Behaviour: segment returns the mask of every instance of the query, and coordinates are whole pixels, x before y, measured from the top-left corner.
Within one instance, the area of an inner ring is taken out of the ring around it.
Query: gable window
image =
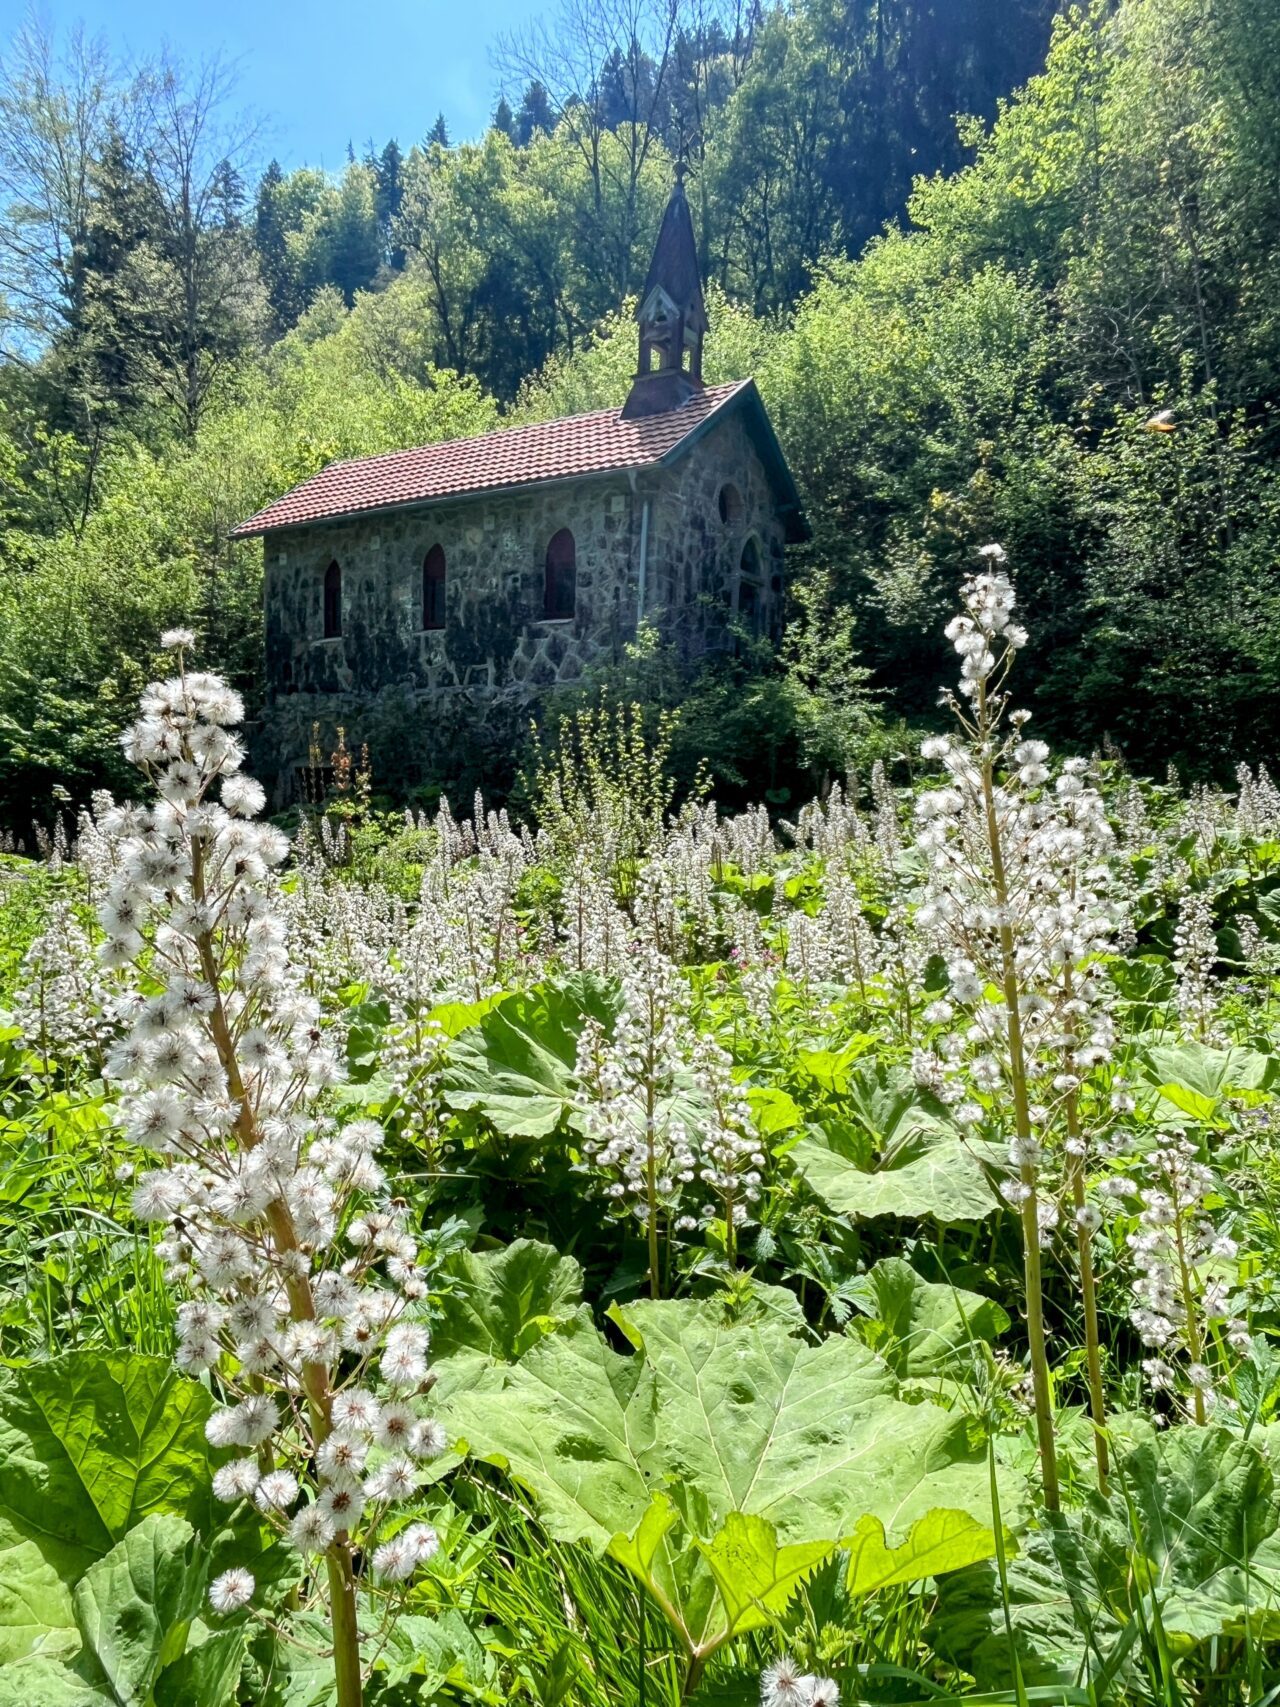
[[[576,601],[576,548],[573,533],[567,528],[557,532],[550,541],[546,553],[543,615],[548,619],[559,620],[573,618]]]
[[[446,563],[445,552],[438,542],[430,548],[424,560],[422,576],[422,629],[427,630],[440,630],[445,627]]]
[[[743,500],[736,486],[730,482],[721,487],[718,496],[718,509],[721,522],[728,526],[735,526],[740,523],[743,513]]]
[[[342,587],[340,567],[336,560],[330,563],[325,573],[323,588],[323,635],[325,639],[340,637],[342,632]]]

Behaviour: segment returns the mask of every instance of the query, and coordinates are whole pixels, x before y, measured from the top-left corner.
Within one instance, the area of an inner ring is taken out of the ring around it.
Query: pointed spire
[[[683,185],[685,165],[682,157],[677,163],[673,188],[663,217],[637,313],[639,328],[639,367],[622,413],[625,419],[677,408],[702,386],[701,353],[707,322],[692,220]]]

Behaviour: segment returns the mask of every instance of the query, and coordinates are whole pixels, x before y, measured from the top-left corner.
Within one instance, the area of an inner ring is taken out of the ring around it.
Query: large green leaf
[[[0,1668],[0,1707],[120,1707],[118,1699],[103,1679],[81,1675],[79,1670],[43,1655],[35,1655]]]
[[[416,1684],[415,1698],[421,1700],[453,1684],[467,1697],[493,1681],[496,1665],[459,1611],[448,1609],[432,1617],[410,1614],[398,1618],[378,1664],[388,1686],[413,1678]]]
[[[1142,1053],[1146,1074],[1158,1088],[1161,1098],[1180,1114],[1202,1122],[1211,1120],[1222,1097],[1231,1092],[1270,1089],[1280,1071],[1276,1057],[1243,1047],[1216,1049],[1194,1040],[1175,1045],[1150,1047]]]
[[[444,1098],[455,1111],[478,1110],[498,1132],[508,1137],[539,1138],[551,1135],[571,1109],[575,1086],[574,1071],[579,1035],[588,1016],[610,1025],[618,1012],[618,994],[613,986],[585,974],[509,996],[455,1039],[442,1082]]]
[[[200,1641],[188,1649],[188,1640],[203,1598],[209,1567],[209,1556],[187,1521],[168,1514],[152,1513],[84,1573],[71,1596],[75,1620],[70,1632],[58,1627],[56,1651],[46,1644],[0,1667],[0,1707],[153,1707],[225,1707],[237,1685],[243,1648],[243,1632],[210,1633],[199,1625]]]
[[[1280,1638],[1280,1491],[1265,1450],[1222,1427],[1181,1427],[1158,1436],[1125,1456],[1117,1477],[1127,1496],[1124,1509],[1097,1507],[1085,1526],[1123,1614],[1133,1593],[1147,1593],[1156,1598],[1165,1632],[1187,1644],[1247,1631],[1266,1640]]]
[[[860,1520],[852,1534],[842,1538],[849,1553],[846,1581],[850,1594],[867,1594],[892,1585],[916,1582],[967,1567],[979,1559],[987,1559],[994,1551],[995,1538],[989,1515],[978,1519],[970,1511],[934,1508],[915,1520],[900,1542],[890,1545],[883,1521],[870,1513]]]
[[[653,1445],[653,1378],[642,1359],[619,1356],[584,1316],[537,1343],[518,1364],[498,1370],[491,1385],[459,1394],[441,1408],[450,1433],[463,1436],[475,1455],[508,1467],[537,1494],[548,1527],[559,1541],[587,1541],[602,1552],[617,1531],[635,1526],[648,1503],[651,1488],[640,1461]]]
[[[74,1591],[76,1615],[84,1640],[122,1707],[144,1707],[163,1668],[183,1655],[191,1623],[201,1605],[207,1576],[207,1555],[184,1519],[155,1512],[130,1531],[116,1547],[89,1568]]]
[[[945,1111],[917,1088],[907,1071],[883,1065],[858,1067],[847,1074],[841,1108],[848,1121],[822,1120],[789,1153],[805,1184],[835,1213],[865,1219],[888,1215],[950,1222],[985,1219],[1000,1202],[990,1183],[988,1167],[1000,1159],[997,1147],[965,1137],[945,1116]]]
[[[1115,1455],[1109,1499],[1093,1493],[1081,1513],[1045,1521],[1009,1565],[1010,1617],[1020,1664],[1028,1683],[1074,1682],[1106,1675],[1110,1686],[1122,1688],[1137,1633],[1159,1629],[1176,1653],[1219,1637],[1273,1641],[1280,1637],[1280,1495],[1264,1448],[1223,1428],[1186,1426],[1160,1433],[1144,1430],[1134,1446]],[[981,1563],[941,1582],[930,1636],[943,1656],[995,1684],[1011,1681],[1005,1604],[993,1568]]]
[[[989,1148],[935,1127],[920,1125],[895,1149],[869,1168],[860,1165],[836,1131],[814,1129],[790,1151],[797,1173],[833,1213],[868,1220],[883,1216],[923,1219],[931,1217],[943,1222],[976,1221],[990,1216],[999,1203],[982,1162]]]
[[[574,1258],[561,1256],[553,1246],[530,1240],[518,1240],[497,1252],[466,1252],[449,1259],[444,1271],[450,1285],[442,1297],[432,1331],[433,1352],[437,1360],[462,1351],[479,1351],[498,1361],[514,1361],[546,1333],[572,1318],[582,1300],[582,1270]]]
[[[1007,1597],[993,1561],[983,1562],[941,1578],[927,1636],[942,1658],[982,1679],[988,1687],[1006,1687],[1015,1681],[1014,1655],[1024,1683],[1031,1687],[1074,1686],[1116,1664],[1122,1630],[1096,1584],[1092,1561],[1073,1521],[1045,1518],[1043,1529],[1031,1531],[1022,1541],[1018,1555],[1007,1562]]]
[[[213,1404],[209,1393],[195,1381],[177,1374],[168,1360],[118,1352],[85,1351],[6,1373],[0,1383],[0,1536],[32,1541],[64,1581],[74,1582],[147,1514],[163,1511],[181,1515],[208,1537],[214,1528],[209,1463],[204,1424]]]
[[[852,1329],[903,1378],[955,1374],[965,1368],[964,1349],[975,1340],[992,1341],[1009,1328],[1010,1319],[1001,1306],[979,1294],[923,1279],[903,1258],[884,1258],[849,1288],[848,1297],[867,1320],[855,1322]]]
[[[11,1535],[0,1539],[0,1668],[24,1656],[38,1653],[55,1658],[78,1651],[80,1641],[75,1622],[70,1590],[34,1542]]]
[[[163,1670],[156,1684],[154,1693],[155,1707],[227,1707],[235,1699],[244,1657],[247,1632],[243,1625],[210,1631],[199,1619],[193,1623],[186,1648],[178,1659]]]
[[[773,1319],[729,1326],[717,1302],[616,1305],[612,1317],[637,1349],[631,1358],[615,1353],[584,1317],[539,1341],[519,1362],[499,1370],[493,1383],[458,1394],[448,1408],[448,1423],[476,1455],[507,1469],[534,1494],[551,1534],[613,1551],[642,1577],[695,1653],[718,1646],[732,1626],[699,1539],[713,1548],[733,1513],[759,1518],[771,1528],[780,1549],[851,1538],[868,1514],[879,1522],[890,1550],[911,1541],[916,1524],[938,1510],[960,1512],[974,1520],[954,1563],[983,1557],[991,1550],[986,1469],[961,1415],[898,1400],[891,1371],[863,1345],[839,1336],[811,1345]]]
[[[758,1516],[732,1512],[712,1541],[697,1544],[709,1567],[724,1609],[727,1633],[736,1634],[765,1626],[784,1611],[800,1586],[833,1551],[836,1543],[823,1540],[779,1546],[774,1526]]]

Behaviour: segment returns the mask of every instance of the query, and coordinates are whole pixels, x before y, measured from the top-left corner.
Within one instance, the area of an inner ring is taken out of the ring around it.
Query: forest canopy
[[[21,32],[5,53],[0,112],[0,822],[21,827],[55,784],[76,798],[119,777],[118,736],[164,626],[192,625],[205,658],[254,699],[260,671],[260,546],[229,541],[235,523],[327,461],[620,401],[635,357],[631,310],[677,158],[684,160],[711,306],[708,378],[756,376],[804,495],[815,539],[795,555],[794,623],[783,648],[676,682],[652,656],[636,665],[658,696],[681,701],[688,730],[730,791],[745,753],[769,752],[778,778],[850,768],[899,721],[929,722],[939,687],[933,632],[984,541],[1006,546],[1038,663],[1024,685],[1046,732],[1082,751],[1108,742],[1142,768],[1173,760],[1197,773],[1267,752],[1280,704],[1275,398],[1280,367],[1280,15],[1242,0],[1127,0],[1054,14],[1047,1],[807,0],[768,10],[630,0],[561,18],[499,48],[504,95],[482,137],[454,143],[441,117],[419,141],[369,142],[337,175],[261,162],[224,68],[162,61],[124,69],[87,37]]]

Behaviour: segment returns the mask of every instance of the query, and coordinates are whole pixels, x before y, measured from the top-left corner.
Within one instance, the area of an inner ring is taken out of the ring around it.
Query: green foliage
[[[1000,1305],[978,1293],[924,1280],[903,1258],[882,1258],[847,1294],[861,1318],[852,1327],[901,1379],[953,1374],[964,1370],[968,1348],[976,1341],[994,1341],[1010,1327],[1010,1317]]]
[[[0,1702],[73,1707],[162,1707],[192,1698],[183,1692],[198,1687],[201,1704],[217,1707],[230,1700],[239,1676],[244,1638],[240,1629],[214,1635],[199,1621],[217,1526],[211,1492],[211,1454],[203,1430],[212,1406],[207,1390],[174,1372],[170,1360],[119,1353],[80,1352],[6,1373],[0,1387]]]
[[[208,1537],[213,1530],[213,1508],[209,1485],[209,1449],[202,1430],[213,1405],[207,1390],[175,1373],[168,1359],[85,1351],[6,1373],[0,1388],[0,1520],[8,1533],[39,1543],[58,1570],[73,1580],[114,1546],[136,1522],[156,1511],[178,1514]]]
[[[850,1545],[856,1591],[988,1556],[992,1547],[985,1466],[971,1444],[963,1418],[926,1405],[903,1405],[887,1367],[857,1343],[837,1336],[812,1346],[773,1320],[732,1327],[716,1303],[636,1303],[610,1311],[636,1352],[622,1358],[581,1318],[540,1339],[517,1361],[451,1400],[448,1420],[472,1453],[502,1467],[531,1490],[552,1535],[609,1552],[644,1582],[695,1662],[783,1609],[807,1573],[837,1545]]]
[[[1049,1523],[1009,1565],[1009,1598],[1006,1604],[992,1568],[984,1563],[943,1580],[931,1633],[941,1651],[993,1682],[1012,1681],[1014,1658],[1028,1683],[1092,1683],[1103,1700],[1114,1690],[1132,1690],[1144,1670],[1158,1689],[1166,1686],[1173,1658],[1220,1639],[1266,1642],[1280,1624],[1280,1558],[1275,1541],[1280,1518],[1272,1470],[1264,1450],[1220,1427],[1149,1436],[1120,1457],[1110,1499],[1093,1494],[1081,1512]]]
[[[813,1130],[794,1147],[792,1156],[799,1175],[834,1213],[870,1220],[880,1216],[933,1217],[942,1223],[986,1219],[997,1201],[982,1160],[990,1147],[970,1139],[948,1121],[940,1107],[930,1108],[904,1072],[878,1068],[855,1070],[844,1083],[839,1115]]]
[[[617,991],[586,974],[567,979],[562,986],[545,986],[506,997],[459,1038],[446,1073],[444,1094],[450,1106],[459,1111],[482,1109],[486,1123],[505,1136],[530,1139],[547,1138],[570,1113],[576,1083],[574,1071],[578,1037],[587,1017],[610,1022],[617,1014]]]

